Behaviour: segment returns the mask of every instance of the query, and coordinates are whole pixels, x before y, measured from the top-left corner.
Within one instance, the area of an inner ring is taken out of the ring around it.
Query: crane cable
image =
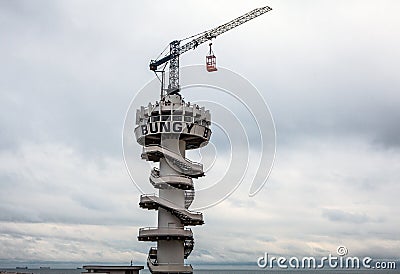
[[[211,30],[206,30],[208,31],[204,31],[200,33],[187,37],[183,39],[179,40],[180,42],[196,37],[206,33],[210,31]],[[157,60],[162,56],[169,46],[169,44],[168,44],[159,55],[155,60]],[[166,56],[168,53],[165,54],[165,55]]]
[[[201,35],[206,33],[210,31],[211,30],[208,30],[204,31],[200,33],[187,37],[183,39],[179,40],[180,42],[193,38]]]
[[[155,60],[158,60],[162,54],[166,51],[169,46],[169,44],[168,44],[159,55]]]

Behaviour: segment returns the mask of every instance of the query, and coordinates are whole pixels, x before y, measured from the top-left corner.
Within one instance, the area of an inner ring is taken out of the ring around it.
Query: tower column
[[[161,240],[157,242],[157,248],[158,252],[157,257],[160,264],[166,263],[179,264],[184,264],[184,241],[179,241]],[[184,229],[183,225],[180,219],[167,210],[159,209],[158,214],[158,227],[163,228]],[[182,208],[185,206],[185,199],[184,190],[176,188],[170,188],[168,189],[159,189],[159,197],[172,202]],[[173,151],[185,157],[185,142],[176,138],[171,137],[167,139],[163,138],[162,143],[163,148]],[[160,177],[171,175],[182,175],[172,167],[167,159],[163,158],[160,161]]]
[[[142,107],[137,112],[137,126],[134,131],[138,142],[143,146],[142,159],[159,163],[159,168],[153,168],[150,174],[149,181],[158,191],[158,195],[152,194],[146,194],[141,196],[139,205],[143,208],[158,210],[158,226],[154,228],[140,228],[138,237],[139,241],[152,241],[157,242],[157,246],[150,249],[147,261],[147,265],[152,273],[193,273],[192,266],[184,264],[184,260],[189,256],[194,247],[193,231],[185,226],[203,225],[203,213],[189,211],[189,208],[194,198],[194,188],[193,179],[204,175],[202,164],[193,162],[184,157],[187,149],[196,149],[207,144],[210,138],[211,132],[209,127],[211,123],[210,113],[203,108],[185,103],[179,94],[172,94],[164,97],[160,102],[154,105],[150,104],[146,107]]]

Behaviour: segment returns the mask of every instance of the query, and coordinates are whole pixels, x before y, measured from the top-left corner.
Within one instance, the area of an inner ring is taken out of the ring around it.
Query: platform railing
[[[193,214],[197,214],[202,215],[202,212],[188,210],[188,209],[181,207],[177,205],[173,202],[167,199],[158,197],[157,194],[153,193],[151,194],[142,194],[140,195],[141,199],[143,198],[147,198],[152,199],[150,198],[154,198],[156,199],[152,201],[156,203],[158,203],[155,200],[163,200],[176,206],[176,208],[172,208],[170,209],[186,211],[189,213]]]
[[[192,230],[190,228],[186,228],[182,226],[183,227],[145,227],[139,228],[139,233],[143,231],[154,231],[158,230],[163,231],[161,230],[168,231],[182,231],[192,233]]]
[[[192,165],[198,166],[201,167],[202,170],[203,166],[201,163],[200,163],[192,161],[189,159],[184,157],[178,153],[167,148],[165,148],[159,145],[147,145],[146,147],[145,145],[143,149],[148,148],[156,147],[160,149],[161,152],[165,151],[177,157],[175,158],[180,161],[182,158],[185,162],[186,161]],[[170,157],[172,157],[171,155]]]

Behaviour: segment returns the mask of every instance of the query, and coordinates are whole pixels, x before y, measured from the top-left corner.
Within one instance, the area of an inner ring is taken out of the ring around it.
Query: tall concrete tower
[[[156,242],[158,246],[150,248],[148,256],[147,264],[151,273],[193,273],[192,265],[187,265],[183,262],[192,252],[194,245],[193,233],[190,228],[184,228],[188,226],[203,225],[203,213],[190,211],[189,208],[195,197],[193,178],[204,177],[203,164],[193,162],[185,157],[186,150],[199,148],[207,144],[211,135],[211,116],[209,110],[194,104],[186,103],[178,93],[163,96],[160,102],[143,106],[137,110],[135,134],[138,143],[143,146],[141,157],[145,160],[159,163],[159,168],[153,168],[150,172],[149,182],[158,190],[158,195],[154,194],[141,195],[139,204],[141,208],[158,210],[158,226],[153,228],[140,228],[138,240]]]
[[[158,210],[158,227],[152,228],[140,228],[138,237],[139,241],[152,241],[157,242],[157,247],[152,247],[148,253],[147,265],[152,273],[193,273],[192,266],[184,264],[184,260],[189,256],[194,246],[193,232],[184,226],[202,225],[204,223],[202,213],[188,211],[195,195],[193,179],[204,175],[202,164],[193,162],[185,157],[186,150],[198,148],[207,144],[211,135],[211,113],[203,107],[185,102],[180,95],[179,74],[179,59],[182,54],[199,46],[236,27],[272,10],[269,6],[265,6],[248,12],[237,18],[215,28],[181,40],[175,40],[169,43],[170,53],[163,56],[163,51],[156,60],[151,60],[149,66],[150,70],[154,71],[161,82],[161,101],[137,109],[135,135],[138,143],[143,146],[142,159],[159,163],[159,168],[153,168],[150,173],[150,183],[158,190],[158,194],[147,194],[140,197],[140,208]],[[210,72],[217,71],[216,64],[216,58],[212,52],[210,42],[210,53],[206,58],[206,69]],[[165,88],[165,67],[169,62],[168,88]],[[181,41],[191,40],[181,46]]]

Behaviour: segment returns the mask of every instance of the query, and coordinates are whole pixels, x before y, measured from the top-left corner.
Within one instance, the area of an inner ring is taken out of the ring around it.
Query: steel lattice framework
[[[156,71],[159,66],[169,61],[170,62],[169,71],[169,82],[167,94],[173,94],[179,92],[179,56],[184,53],[192,49],[194,49],[198,46],[230,30],[255,18],[272,10],[272,8],[267,6],[255,9],[239,17],[213,29],[204,32],[200,34],[195,38],[189,42],[181,46],[180,45],[181,40],[175,40],[170,43],[170,54],[158,60],[152,60],[150,63],[150,70]]]

